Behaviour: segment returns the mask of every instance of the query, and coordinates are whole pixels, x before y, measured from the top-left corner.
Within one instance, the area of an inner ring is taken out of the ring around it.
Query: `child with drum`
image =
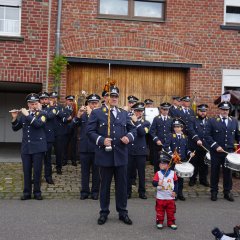
[[[180,119],[174,119],[172,125],[173,123],[173,134],[170,134],[167,139],[163,147],[166,152],[170,155],[172,156],[174,152],[178,153],[180,157],[182,162],[186,162],[189,157],[192,158],[195,154],[195,153],[188,150],[188,145],[187,138],[183,133],[183,128],[184,122]],[[183,184],[184,180],[183,179],[183,175],[182,178],[179,174],[178,179],[178,186],[177,199],[182,200],[180,201],[185,201],[185,198],[183,194]],[[194,169],[195,168],[191,169],[194,170]]]
[[[163,229],[163,226],[165,211],[167,215],[167,226],[174,230],[178,229],[175,223],[175,217],[174,215],[176,211],[175,199],[177,191],[177,176],[175,172],[169,168],[169,162],[171,161],[171,157],[166,155],[162,153],[159,158],[159,167],[160,169],[155,175],[152,183],[154,187],[157,187],[156,200],[156,204],[155,208],[156,212],[156,225],[158,229]]]

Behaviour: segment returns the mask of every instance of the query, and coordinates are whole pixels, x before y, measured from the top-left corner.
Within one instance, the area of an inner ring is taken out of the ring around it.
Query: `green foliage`
[[[65,68],[68,63],[65,57],[61,55],[57,55],[59,56],[55,56],[50,67],[49,72],[52,77],[54,77],[53,89],[54,87],[55,89],[55,90],[60,87],[61,79],[62,72],[63,72]]]

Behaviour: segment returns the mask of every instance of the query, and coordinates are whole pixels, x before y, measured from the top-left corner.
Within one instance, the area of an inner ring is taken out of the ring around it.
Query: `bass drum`
[[[186,163],[177,164],[175,165],[175,169],[177,176],[183,178],[192,177],[194,172],[194,167],[191,163],[185,162]]]
[[[239,171],[240,171],[240,154],[234,153],[230,153],[226,156],[225,163],[225,167],[226,167],[232,170]]]

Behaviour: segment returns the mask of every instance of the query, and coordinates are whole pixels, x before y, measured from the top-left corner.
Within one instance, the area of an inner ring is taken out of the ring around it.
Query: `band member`
[[[102,97],[103,99],[101,103],[103,105],[105,105],[107,102],[109,97],[109,93],[108,92],[104,90],[102,93]]]
[[[210,181],[211,193],[211,200],[216,202],[217,198],[219,178],[220,166],[222,166],[223,172],[223,188],[224,198],[229,201],[235,201],[231,192],[232,188],[232,171],[224,166],[226,155],[227,157],[227,152],[234,152],[234,142],[239,143],[240,139],[239,127],[236,119],[228,116],[231,108],[231,102],[224,101],[218,105],[219,111],[219,115],[215,118],[210,119],[207,125],[206,130],[206,139],[210,147],[211,165],[211,177]]]
[[[55,125],[54,129],[55,133],[55,141],[54,146],[56,157],[56,166],[57,174],[61,175],[62,173],[62,166],[65,142],[65,138],[66,130],[65,125],[68,121],[70,116],[69,115],[69,114],[62,105],[58,104],[58,96],[57,92],[52,92],[49,94],[49,98],[50,102],[52,102],[54,107],[56,111]]]
[[[173,96],[172,99],[172,104],[169,110],[169,116],[171,116],[173,118],[178,118],[179,116],[179,109],[181,106],[181,97],[177,96]]]
[[[42,200],[41,191],[40,187],[41,183],[42,159],[43,161],[44,154],[47,150],[47,144],[46,137],[44,129],[46,121],[46,118],[42,111],[40,110],[41,106],[39,102],[39,96],[34,93],[27,95],[26,100],[28,107],[28,111],[25,107],[21,109],[22,116],[18,117],[18,112],[12,112],[12,129],[15,131],[22,129],[23,132],[21,150],[21,155],[23,167],[24,179],[24,188],[23,195],[20,200],[26,200],[31,199],[32,191],[32,167],[34,172],[33,193],[35,200]]]
[[[154,101],[150,99],[146,99],[144,100],[145,108],[153,108],[154,106]]]
[[[95,164],[99,166],[100,178],[100,216],[98,220],[98,224],[101,225],[105,223],[110,212],[109,210],[110,198],[110,190],[112,178],[114,175],[115,181],[116,209],[119,214],[119,219],[126,224],[132,224],[132,220],[128,217],[127,204],[127,173],[128,151],[127,144],[133,142],[136,135],[136,128],[131,122],[126,111],[117,107],[119,99],[119,89],[114,86],[110,86],[110,96],[109,103],[111,110],[110,114],[108,114],[109,109],[106,105],[98,109],[94,109],[91,113],[87,127],[87,134],[91,140],[95,142],[96,145],[95,150]],[[108,134],[110,129],[110,137]],[[110,124],[107,123],[109,119]],[[110,119],[107,117],[110,116]]]
[[[64,145],[64,149],[63,162],[62,164],[63,166],[67,165],[68,160],[69,146],[71,147],[71,161],[73,166],[77,166],[76,159],[76,154],[77,134],[77,129],[71,122],[74,116],[74,112],[73,105],[75,100],[75,96],[71,95],[67,95],[65,99],[66,99],[66,105],[64,109],[68,117],[66,121],[65,128]]]
[[[194,153],[189,150],[188,147],[188,143],[186,135],[183,134],[183,128],[184,122],[180,119],[174,119],[173,122],[173,134],[169,135],[164,145],[164,149],[168,154],[173,155],[174,151],[177,151],[180,157],[182,162],[186,162],[187,161],[189,157],[193,157]],[[185,201],[185,198],[183,194],[183,185],[184,179],[180,177],[178,179],[178,189],[177,198],[182,201]]]
[[[172,118],[168,116],[169,110],[169,109],[171,105],[170,103],[165,102],[160,104],[160,115],[154,118],[153,122],[150,128],[150,132],[149,132],[152,137],[153,141],[155,144],[154,157],[153,161],[154,165],[154,173],[156,173],[159,169],[158,158],[159,154],[159,150],[161,150],[163,145],[164,145],[168,135],[171,134],[172,130]]]
[[[204,159],[206,154],[206,146],[208,149],[208,146],[205,139],[206,130],[206,126],[209,120],[207,116],[208,105],[204,104],[201,104],[197,106],[197,115],[196,117],[192,119],[192,122],[189,131],[189,149],[193,151],[195,150],[195,155],[191,160],[192,165],[193,163],[194,169],[194,173],[189,182],[189,186],[194,186],[196,183],[198,173],[199,175],[199,180],[200,184],[205,186],[208,187],[210,186],[207,179],[208,171],[208,166],[204,163]]]
[[[80,149],[81,171],[81,186],[80,199],[82,200],[86,199],[91,195],[92,200],[97,200],[99,192],[99,170],[95,163],[95,143],[88,138],[86,134],[87,134],[86,129],[88,120],[91,113],[93,109],[95,109],[99,107],[100,96],[96,94],[92,94],[87,97],[88,106],[82,106],[79,110],[76,117],[73,119],[73,123],[80,126],[80,143],[79,141],[80,146],[79,151]],[[92,185],[91,192],[89,187],[90,177],[90,172],[92,172]]]
[[[56,110],[53,105],[53,104],[52,100],[50,103],[49,98],[49,94],[45,92],[41,93],[39,93],[39,96],[40,102],[42,106],[42,110],[46,116],[45,132],[47,141],[47,151],[44,156],[44,176],[48,184],[54,184],[52,177],[52,160],[51,162],[52,149],[55,139],[54,127],[56,114]]]
[[[127,97],[128,101],[128,106],[124,107],[124,110],[128,111],[128,115],[130,116],[134,115],[133,114],[132,106],[136,103],[138,102],[136,101],[140,100],[136,97],[132,95],[131,95]]]
[[[179,109],[178,115],[184,122],[185,123],[184,128],[184,132],[187,136],[188,134],[188,128],[191,121],[191,118],[195,116],[195,115],[194,111],[190,108],[190,96],[185,96],[180,99],[181,101],[181,105],[182,105]]]
[[[150,126],[150,122],[143,119],[144,109],[144,103],[140,102],[138,102],[132,106],[134,113],[131,118],[133,122],[137,129],[137,135],[132,143],[128,144],[128,194],[128,198],[131,198],[132,188],[132,173],[136,171],[137,168],[139,179],[139,189],[138,187],[139,198],[143,199],[147,199],[145,186],[145,166],[147,153],[146,136],[146,135],[149,131]]]

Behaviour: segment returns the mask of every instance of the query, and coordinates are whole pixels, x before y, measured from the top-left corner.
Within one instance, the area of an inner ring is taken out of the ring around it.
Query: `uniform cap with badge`
[[[165,163],[169,164],[171,160],[171,156],[167,154],[166,154],[163,152],[162,151],[160,155],[159,156],[159,160],[158,158],[159,163]]]
[[[114,86],[110,86],[110,96],[117,96],[118,98],[119,94],[119,90],[118,87]]]
[[[43,98],[49,98],[49,94],[46,92],[41,92],[38,94],[40,99]]]
[[[174,120],[173,118],[173,124],[172,122],[173,127],[179,127],[177,126],[183,127],[185,124],[183,120],[179,118],[175,118]]]
[[[179,101],[190,102],[191,99],[190,96],[185,96],[179,99],[181,100]]]
[[[144,102],[146,104],[153,104],[155,102],[151,99],[145,99]]]
[[[167,102],[162,103],[160,104],[160,108],[168,110],[171,106],[171,104]]]
[[[218,106],[218,108],[223,110],[227,110],[231,109],[232,106],[230,102],[226,101],[221,102]]]
[[[197,110],[198,110],[202,112],[206,112],[208,109],[208,105],[206,104],[201,104],[197,106]]]
[[[138,101],[139,99],[136,97],[132,95],[131,95],[127,97],[129,103],[134,103]]]
[[[35,93],[31,93],[27,95],[25,99],[27,103],[28,102],[35,102],[39,101],[39,95]]]
[[[109,95],[107,91],[104,90],[102,93],[102,97],[108,96]]]
[[[94,102],[92,101],[97,102],[95,101],[99,102],[101,98],[100,97],[99,95],[95,94],[90,94],[90,95],[86,97],[88,103],[89,102]]]
[[[58,97],[58,93],[56,92],[51,92],[50,94],[49,92],[49,97],[52,98],[57,98]]]
[[[144,109],[144,103],[142,102],[139,102],[135,103],[132,107],[132,108],[135,112],[135,110],[141,111],[144,111],[145,107]]]
[[[73,100],[71,101],[75,100],[75,96],[73,95],[69,95],[64,98],[67,100]]]
[[[179,96],[172,96],[172,100],[175,100],[179,102],[181,101],[181,97]]]

